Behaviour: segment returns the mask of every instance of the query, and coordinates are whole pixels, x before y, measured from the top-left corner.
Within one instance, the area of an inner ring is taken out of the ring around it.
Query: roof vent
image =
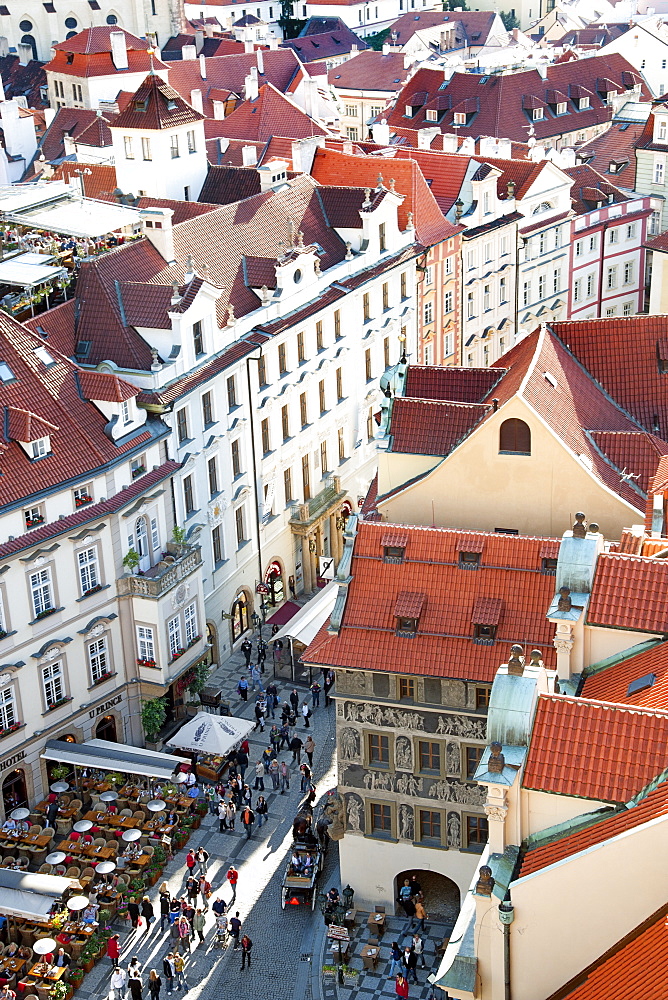
[[[557,388],[558,384],[556,378],[552,374],[548,372],[544,372],[544,378],[553,388]]]
[[[652,673],[649,673],[633,681],[628,685],[627,696],[638,693],[651,687],[654,683],[656,679],[656,675]]]
[[[559,598],[557,610],[561,612],[570,612],[572,608],[572,602],[570,596],[570,590],[568,587],[562,586],[559,591],[560,596]]]
[[[523,676],[524,664],[523,647],[518,644],[514,644],[511,648],[511,655],[508,661],[508,674],[514,676]]]
[[[575,522],[572,528],[572,536],[575,538],[586,538],[586,533],[585,514],[580,512],[575,514]]]
[[[502,745],[498,742],[493,742],[490,746],[490,755],[487,767],[488,772],[493,773],[502,773],[505,765],[505,759],[502,750]]]
[[[487,866],[481,866],[478,874],[479,876],[476,884],[475,891],[477,895],[489,897],[491,896],[495,883],[495,881],[492,875],[492,869]]]

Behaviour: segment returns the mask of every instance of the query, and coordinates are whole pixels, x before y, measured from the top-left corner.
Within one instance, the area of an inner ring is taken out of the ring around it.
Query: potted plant
[[[123,566],[132,573],[135,573],[140,561],[140,556],[134,548],[130,548],[122,560]]]
[[[142,724],[147,741],[151,743],[157,743],[159,738],[159,733],[166,720],[166,698],[160,697],[145,701],[142,703],[141,718]]]
[[[186,533],[185,529],[178,525],[174,525],[172,532],[172,538],[174,546],[176,550],[177,557],[181,555],[182,551],[186,544]]]
[[[50,774],[52,781],[60,781],[68,779],[71,771],[70,767],[66,765],[57,765],[51,768]]]
[[[94,954],[89,941],[82,950],[80,958],[81,966],[85,973],[89,973],[93,969],[95,962]]]
[[[61,980],[53,985],[51,988],[50,993],[51,1000],[68,1000],[73,994],[73,989],[71,985]]]
[[[342,968],[344,985],[353,987],[357,986],[359,978],[359,971],[349,966],[345,965]]]
[[[322,965],[322,977],[324,982],[336,982],[337,974],[337,969],[335,965]]]
[[[80,989],[84,978],[84,969],[78,964],[72,967],[71,967],[68,975],[68,979],[74,990]]]

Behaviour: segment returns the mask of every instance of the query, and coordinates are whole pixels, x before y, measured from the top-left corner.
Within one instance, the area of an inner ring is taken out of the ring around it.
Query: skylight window
[[[637,693],[651,687],[654,683],[656,679],[656,675],[650,673],[634,680],[628,685],[627,696]]]
[[[15,380],[15,376],[7,363],[3,361],[0,361],[0,380],[4,383],[10,382]]]
[[[55,360],[44,346],[38,346],[33,352],[36,357],[46,366],[49,366],[55,364]]]

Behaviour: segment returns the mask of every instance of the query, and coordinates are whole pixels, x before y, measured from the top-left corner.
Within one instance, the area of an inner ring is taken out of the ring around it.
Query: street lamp
[[[349,884],[342,890],[342,894],[344,901],[344,905],[346,913],[353,908],[354,891]]]

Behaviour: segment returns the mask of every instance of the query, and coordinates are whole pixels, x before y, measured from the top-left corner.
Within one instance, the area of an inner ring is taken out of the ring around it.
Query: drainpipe
[[[605,265],[605,236],[610,224],[609,222],[604,222],[600,231],[601,233],[601,244],[600,267],[598,289],[597,318],[600,318],[602,314],[602,305],[603,285]]]
[[[504,958],[504,1000],[512,1000],[511,993],[510,962],[510,925],[514,919],[514,908],[511,901],[507,900],[498,905],[499,919],[503,928]]]
[[[258,357],[248,356],[246,360],[246,366],[250,428],[251,432],[251,450],[255,503],[255,517],[257,537],[258,557],[258,583],[263,583],[263,564],[261,542],[261,523],[259,509],[259,502],[255,432],[253,397],[251,385],[249,361],[259,362],[263,350],[260,345]]]

